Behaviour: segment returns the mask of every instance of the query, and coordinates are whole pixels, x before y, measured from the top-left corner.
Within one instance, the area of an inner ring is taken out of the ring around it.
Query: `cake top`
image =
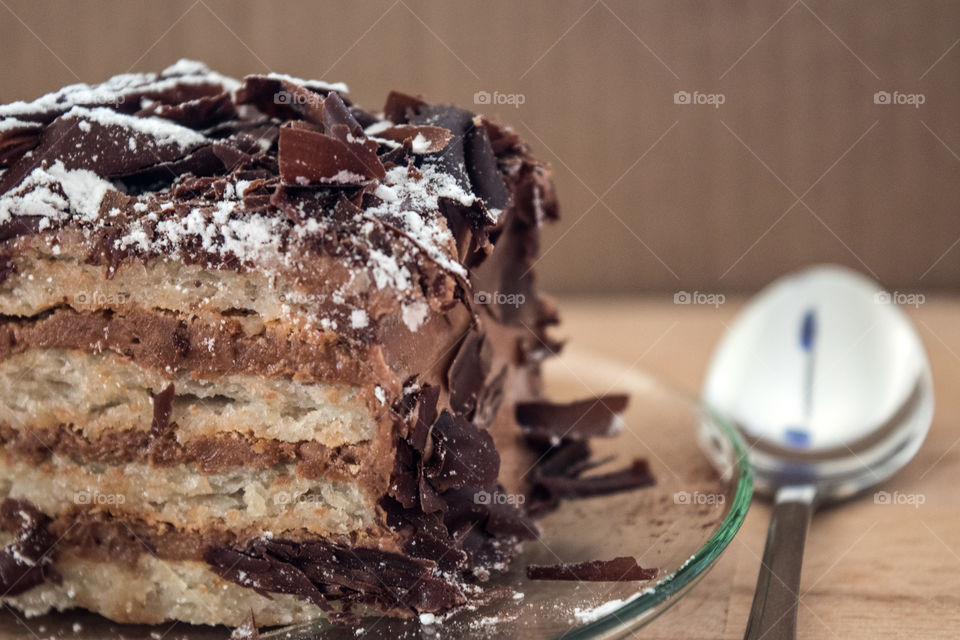
[[[532,164],[525,147],[513,133],[461,108],[428,104],[418,98],[394,92],[389,95],[382,113],[374,114],[350,104],[345,86],[275,74],[249,76],[240,81],[212,72],[201,63],[183,60],[160,73],[123,74],[96,86],[73,85],[39,99],[0,106],[0,242],[69,227],[80,230],[90,247],[88,261],[108,264],[111,270],[128,258],[159,257],[218,268],[304,271],[305,255],[326,256],[348,266],[349,278],[399,298],[448,292],[457,286],[437,284],[442,279],[467,288],[470,274],[492,251],[491,239],[504,224],[512,203],[510,181],[533,180],[533,210],[520,212],[534,226],[555,213],[548,175]]]

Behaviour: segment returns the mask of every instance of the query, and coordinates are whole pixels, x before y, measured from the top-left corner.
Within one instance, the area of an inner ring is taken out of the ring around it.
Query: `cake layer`
[[[6,315],[31,317],[62,305],[78,311],[140,309],[173,311],[188,314],[215,312],[242,318],[249,335],[261,333],[264,324],[280,321],[296,326],[329,329],[350,337],[361,337],[371,332],[376,315],[405,308],[408,330],[416,331],[424,318],[427,303],[410,301],[401,306],[360,278],[352,277],[343,265],[323,256],[314,257],[309,272],[301,269],[284,269],[281,275],[268,275],[268,269],[235,270],[210,268],[200,264],[188,264],[159,257],[142,261],[125,261],[118,265],[100,264],[90,261],[84,235],[75,230],[65,230],[57,234],[40,234],[26,238],[6,258],[5,268],[6,276],[0,283],[0,306]],[[362,315],[354,314],[361,294],[364,298]]]
[[[105,431],[150,430],[155,409],[151,394],[157,394],[173,383],[173,395],[168,422],[176,424],[177,439],[183,442],[196,438],[233,433],[285,442],[315,441],[331,448],[369,440],[376,435],[377,418],[384,410],[372,391],[344,385],[306,384],[280,378],[267,378],[248,375],[233,375],[214,380],[199,380],[184,372],[170,376],[142,366],[127,358],[111,353],[87,353],[77,350],[31,348],[0,361],[0,421],[15,429],[47,429],[67,424],[90,441],[98,440]]]
[[[112,465],[94,463],[82,465],[55,455],[40,465],[24,462],[5,452],[0,454],[0,497],[27,500],[52,518],[81,509],[103,509],[149,523],[167,523],[178,528],[201,531],[209,526],[240,532],[255,526],[264,531],[306,530],[334,535],[342,535],[374,526],[377,496],[371,496],[355,481],[310,480],[298,477],[292,465],[280,465],[268,470],[238,470],[202,476],[185,464],[159,468],[143,463]]]
[[[262,325],[246,317],[215,313],[188,315],[130,307],[121,311],[80,312],[61,306],[29,319],[0,316],[0,360],[33,349],[68,349],[92,353],[111,352],[134,360],[138,366],[167,374],[186,372],[196,379],[218,379],[225,376],[244,375],[291,379],[297,382],[381,386],[390,397],[399,395],[405,382],[414,375],[428,381],[444,375],[456,348],[472,324],[471,313],[459,306],[444,314],[431,314],[419,331],[410,334],[398,316],[391,317],[379,329],[393,337],[382,344],[364,346],[346,341],[331,331],[297,328],[281,323]]]

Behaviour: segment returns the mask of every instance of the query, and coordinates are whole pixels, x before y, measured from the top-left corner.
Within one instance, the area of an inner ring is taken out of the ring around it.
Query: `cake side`
[[[513,405],[538,394],[538,362],[556,346],[545,336],[556,315],[532,287],[539,225],[557,214],[549,174],[512,132],[464,110],[391,93],[382,115],[361,111],[344,99],[345,87],[275,75],[232,80],[183,61],[160,74],[130,74],[95,87],[75,86],[33,102],[0,106],[0,491],[4,498],[0,527],[11,539],[0,556],[3,600],[32,614],[82,606],[120,621],[240,624],[252,610],[261,624],[281,624],[322,615],[351,615],[370,608],[399,615],[442,610],[482,597],[478,584],[510,558],[519,539],[533,535],[535,527],[518,508],[476,504],[475,493],[519,486],[532,458],[520,446]]]

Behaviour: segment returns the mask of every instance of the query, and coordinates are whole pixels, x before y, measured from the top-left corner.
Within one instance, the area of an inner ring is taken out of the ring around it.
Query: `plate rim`
[[[732,541],[744,522],[751,504],[754,491],[754,475],[749,459],[749,449],[741,434],[730,421],[706,404],[699,396],[656,375],[642,369],[632,369],[630,377],[642,379],[644,385],[652,385],[689,403],[692,408],[714,423],[730,444],[736,461],[735,478],[736,485],[730,509],[710,538],[677,570],[662,579],[653,587],[647,588],[630,597],[623,605],[584,625],[561,634],[563,640],[584,640],[610,636],[617,632],[626,633],[638,627],[638,623],[652,621],[677,601],[679,597],[660,609],[654,608],[691,587],[712,567]],[[624,367],[619,364],[589,353],[588,358],[601,367]],[[580,358],[588,355],[580,352]]]

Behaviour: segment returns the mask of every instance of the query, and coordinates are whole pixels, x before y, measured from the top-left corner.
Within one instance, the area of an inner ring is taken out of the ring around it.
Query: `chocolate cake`
[[[156,623],[166,620],[239,626],[253,614],[259,625],[285,624],[321,616],[406,615],[443,611],[490,596],[483,582],[512,559],[519,541],[537,535],[530,508],[486,498],[499,492],[532,496],[541,507],[571,492],[577,474],[564,471],[586,455],[579,445],[554,458],[558,443],[578,442],[537,422],[564,409],[536,403],[524,405],[531,426],[525,439],[517,422],[517,404],[539,398],[539,362],[558,347],[545,333],[557,315],[532,284],[540,225],[558,215],[550,173],[513,131],[463,109],[391,92],[381,114],[354,107],[344,86],[271,74],[229,79],[195,62],[182,61],[159,74],[123,74],[97,86],[73,85],[34,101],[0,105],[0,534],[1,600],[29,614],[82,607],[121,622]],[[558,482],[536,484],[551,468],[523,477],[538,458],[551,459]],[[603,431],[612,419],[601,411],[586,416],[589,429]]]

